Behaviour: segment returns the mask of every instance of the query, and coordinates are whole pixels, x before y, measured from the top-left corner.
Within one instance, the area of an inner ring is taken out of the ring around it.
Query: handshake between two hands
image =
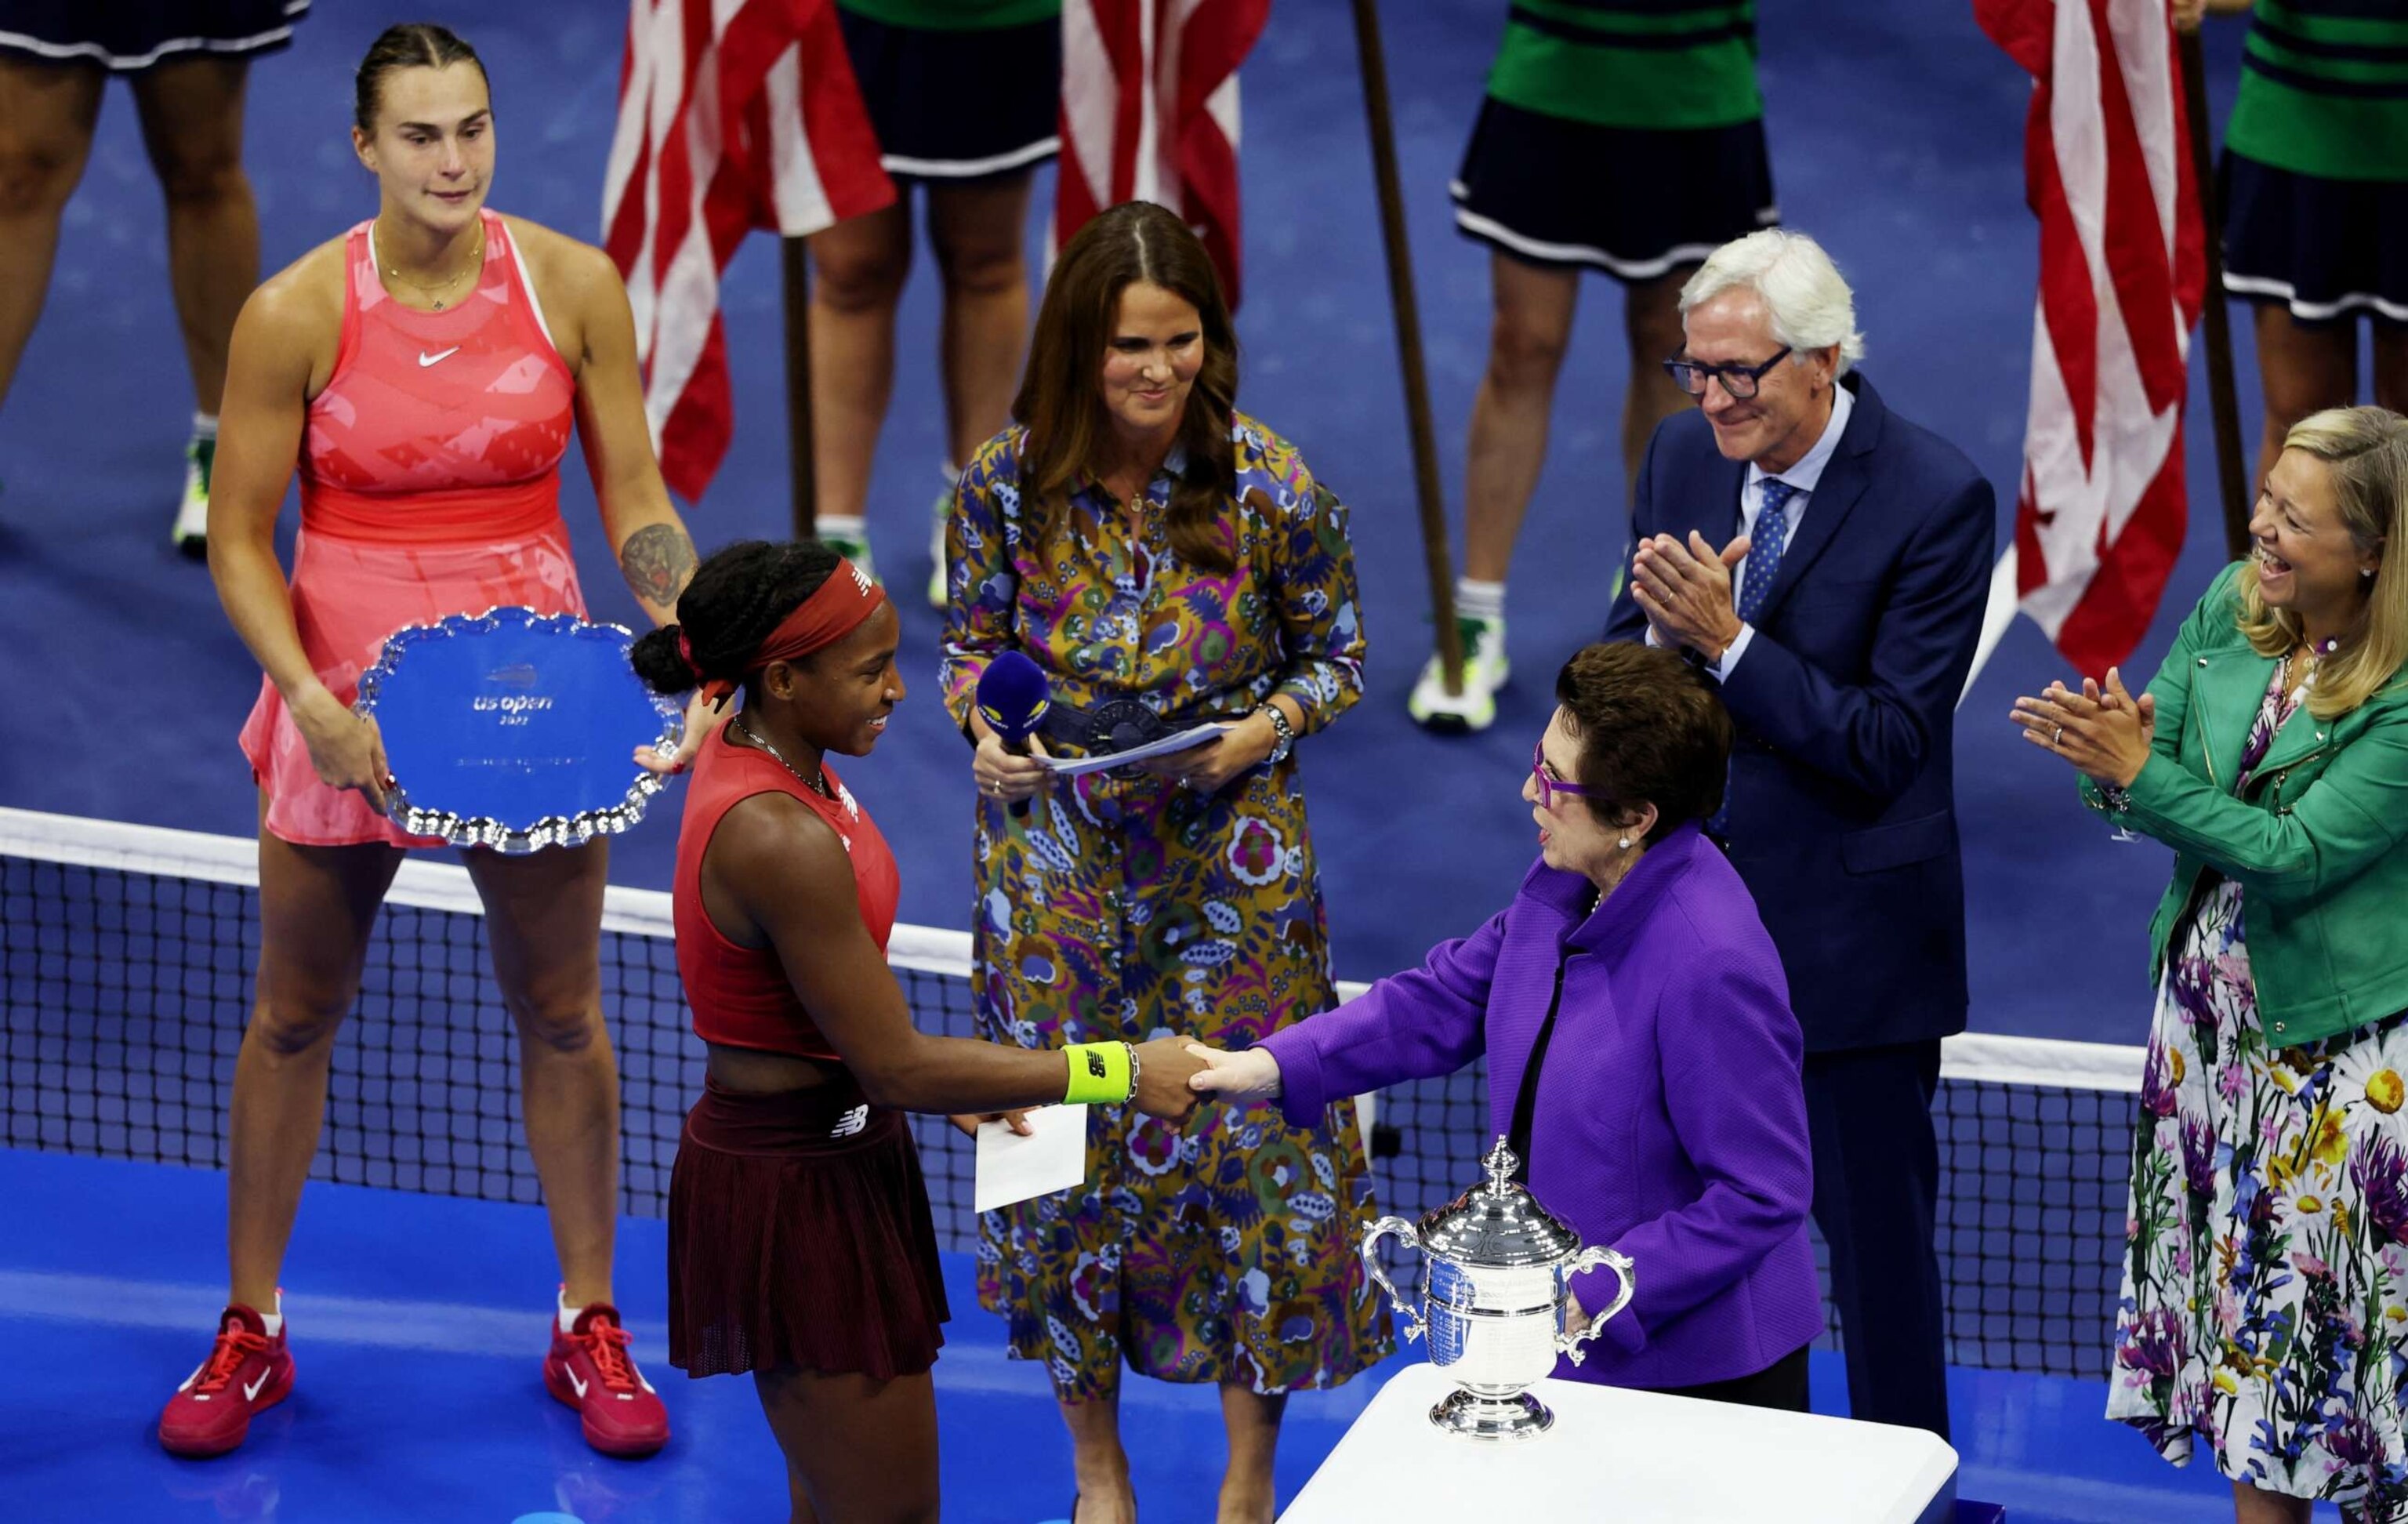
[[[1212,1049],[1186,1037],[1159,1037],[1136,1045],[1139,1081],[1130,1102],[1145,1114],[1175,1121],[1185,1120],[1202,1097],[1215,1095],[1241,1101],[1268,1100],[1280,1094],[1281,1079],[1277,1059],[1262,1049],[1229,1051]],[[974,1135],[981,1122],[1003,1120],[1014,1132],[1025,1135],[1031,1131],[1023,1110],[987,1114],[958,1114],[950,1119],[967,1134]]]

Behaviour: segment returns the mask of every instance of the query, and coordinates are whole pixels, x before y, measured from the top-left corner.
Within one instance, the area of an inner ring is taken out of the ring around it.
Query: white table
[[[1956,1453],[1928,1431],[1547,1379],[1533,1389],[1556,1416],[1553,1428],[1535,1439],[1507,1445],[1445,1435],[1426,1422],[1426,1411],[1454,1388],[1447,1375],[1425,1362],[1401,1371],[1376,1395],[1284,1515],[1281,1524],[1374,1524],[1412,1520],[1612,1520],[1619,1524],[1944,1524],[1953,1516]]]

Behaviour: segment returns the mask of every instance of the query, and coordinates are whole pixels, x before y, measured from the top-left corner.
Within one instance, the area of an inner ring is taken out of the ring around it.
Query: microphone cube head
[[[979,680],[975,700],[980,714],[1010,747],[1022,747],[1038,727],[1050,704],[1050,683],[1043,669],[1025,654],[1016,650],[1004,652],[992,660]]]

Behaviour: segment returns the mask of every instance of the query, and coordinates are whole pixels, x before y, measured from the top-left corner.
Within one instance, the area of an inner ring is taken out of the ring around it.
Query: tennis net
[[[225,1164],[225,1106],[250,1000],[258,934],[254,841],[0,808],[0,1143],[213,1168]],[[1938,1238],[1955,1362],[2072,1375],[2103,1374],[2114,1301],[2142,1054],[2135,1048],[1970,1035],[1945,1044],[1938,1120],[1945,1173]],[[414,856],[400,869],[370,953],[361,995],[334,1055],[326,1125],[313,1175],[330,1181],[524,1202],[539,1199],[516,1117],[516,1042],[486,968],[480,903],[462,868]],[[684,1112],[701,1085],[702,1067],[676,974],[667,895],[613,885],[605,901],[602,972],[623,1082],[623,1206],[632,1215],[660,1216]],[[1484,1074],[1477,1069],[1383,1091],[1369,1107],[1375,1184],[1382,1210],[1417,1215],[1469,1185],[1487,1143]],[[923,1030],[973,1035],[968,934],[899,925],[888,953]],[[937,1117],[914,1117],[940,1234],[953,1248],[975,1242],[968,1142]]]

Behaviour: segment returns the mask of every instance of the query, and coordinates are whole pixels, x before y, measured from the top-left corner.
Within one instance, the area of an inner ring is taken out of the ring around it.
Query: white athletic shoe
[[[927,599],[933,609],[943,611],[948,606],[948,581],[946,556],[946,531],[954,504],[957,483],[955,478],[948,477],[946,485],[933,504],[933,524],[930,553],[932,568],[927,587]]]
[[[1429,658],[1409,698],[1409,713],[1418,723],[1432,730],[1461,733],[1477,732],[1488,728],[1496,719],[1495,695],[1506,685],[1510,676],[1504,621],[1465,617],[1457,620],[1464,655],[1461,693],[1450,696],[1445,690],[1440,661],[1435,654]]]
[[[205,558],[209,486],[216,440],[196,439],[188,442],[186,473],[182,495],[171,532],[171,543],[190,559]]]

